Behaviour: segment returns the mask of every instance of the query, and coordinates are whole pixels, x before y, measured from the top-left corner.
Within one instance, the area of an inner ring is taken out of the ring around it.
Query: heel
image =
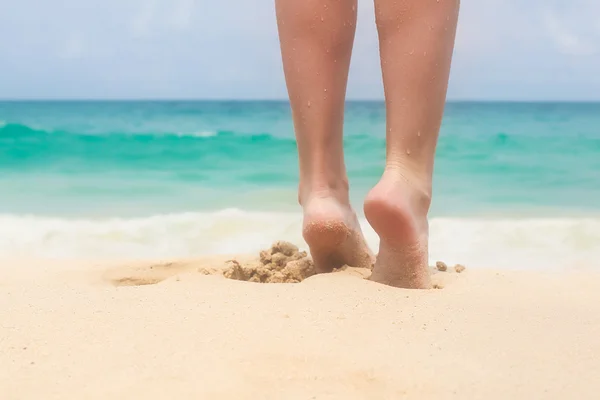
[[[321,222],[310,223],[305,226],[303,230],[303,237],[311,249],[329,249],[337,247],[343,244],[347,240],[351,230],[342,222],[338,221],[319,221]]]

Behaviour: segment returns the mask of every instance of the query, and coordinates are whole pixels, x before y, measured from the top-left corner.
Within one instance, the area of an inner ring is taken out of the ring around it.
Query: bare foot
[[[344,205],[333,197],[313,197],[305,201],[303,207],[304,211],[303,236],[308,245],[318,273],[329,272],[344,265],[349,265],[355,267],[372,269],[374,257],[367,245],[364,238],[356,215],[350,206]]]
[[[424,289],[432,287],[428,267],[428,229],[427,214],[430,196],[425,195],[423,191],[416,190],[404,180],[385,176],[371,191],[366,198],[364,206],[365,215],[370,224],[380,237],[380,248],[372,275],[370,279],[377,282],[393,286],[405,288]]]

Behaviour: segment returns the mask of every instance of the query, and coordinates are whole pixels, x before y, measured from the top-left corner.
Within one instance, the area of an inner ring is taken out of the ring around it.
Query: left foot
[[[344,205],[333,197],[324,197],[312,196],[303,202],[304,215],[303,230],[303,236],[308,245],[318,273],[330,272],[334,269],[347,265],[354,267],[372,269],[374,258],[365,241],[356,215],[349,205]]]

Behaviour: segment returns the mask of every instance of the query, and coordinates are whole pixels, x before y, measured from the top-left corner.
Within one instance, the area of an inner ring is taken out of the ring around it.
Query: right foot
[[[401,178],[384,177],[371,191],[365,200],[364,209],[365,215],[371,226],[380,237],[380,244],[379,253],[370,279],[380,283],[403,288],[426,289],[431,287],[431,283],[428,268],[428,230],[427,213],[429,206],[429,196],[425,195],[423,191],[416,190]]]
[[[334,269],[347,265],[355,267],[372,269],[374,257],[367,245],[355,213],[348,205],[344,205],[333,197],[320,197],[314,196],[303,202],[304,215],[303,228],[303,236],[308,245],[318,273],[330,272]]]

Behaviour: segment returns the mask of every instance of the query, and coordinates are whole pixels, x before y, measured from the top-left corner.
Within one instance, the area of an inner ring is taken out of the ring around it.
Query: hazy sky
[[[272,0],[0,0],[0,98],[285,98],[285,90]],[[600,100],[600,0],[463,0],[449,93],[449,99],[529,99]],[[381,98],[382,90],[372,1],[359,0],[359,19],[348,92],[349,98]]]

